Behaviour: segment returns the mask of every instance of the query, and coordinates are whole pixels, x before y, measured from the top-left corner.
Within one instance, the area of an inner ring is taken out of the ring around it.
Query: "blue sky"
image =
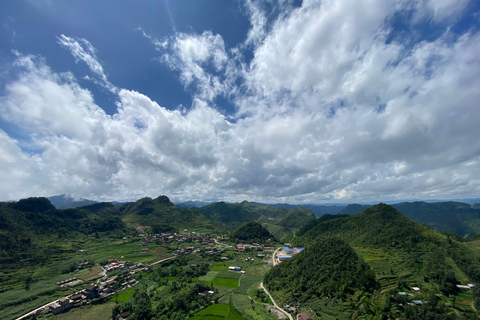
[[[480,108],[480,34],[480,4],[476,1],[461,0],[313,1],[78,1],[34,0],[0,2],[0,143],[3,153],[0,157],[1,200],[65,193],[97,200],[128,200],[164,194],[176,200],[211,200],[316,203],[418,199],[450,199],[480,196]]]

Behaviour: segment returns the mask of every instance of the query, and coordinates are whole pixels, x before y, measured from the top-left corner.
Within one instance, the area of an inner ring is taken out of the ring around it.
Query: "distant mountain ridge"
[[[62,195],[58,195],[47,197],[47,198],[56,209],[64,209],[81,207],[96,203],[98,202],[96,201],[82,198],[78,199],[77,199],[70,195],[64,194],[60,194]]]
[[[297,206],[293,209],[278,208],[271,206],[267,206],[251,203],[247,201],[234,204],[228,204],[224,202],[213,203],[198,209],[198,212],[210,219],[221,224],[226,228],[232,230],[248,222],[255,221],[261,224],[278,239],[282,239],[286,236],[291,236],[297,230],[310,222],[315,220],[316,218],[312,211],[301,206]]]

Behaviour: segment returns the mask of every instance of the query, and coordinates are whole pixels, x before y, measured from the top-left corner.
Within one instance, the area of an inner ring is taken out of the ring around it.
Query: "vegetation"
[[[108,203],[96,203],[80,208],[56,210],[46,198],[31,198],[12,203],[0,203],[0,307],[4,319],[12,319],[56,299],[78,292],[85,284],[62,288],[54,283],[74,277],[91,283],[99,279],[102,266],[111,258],[147,264],[166,258],[172,259],[153,266],[153,272],[134,274],[138,284],[127,288],[121,285],[132,278],[118,270],[107,274],[117,276],[118,281],[112,286],[116,294],[56,316],[43,314],[39,319],[63,319],[110,318],[124,311],[131,312],[131,319],[275,319],[268,309],[272,302],[258,286],[262,280],[279,302],[307,311],[324,319],[476,319],[480,300],[480,289],[462,291],[457,284],[480,283],[480,241],[477,235],[466,238],[447,232],[439,233],[410,219],[392,207],[384,204],[375,205],[355,215],[339,214],[315,218],[310,210],[303,207],[281,208],[244,202],[234,205],[219,203],[199,209],[182,209],[173,205],[167,197],[162,196],[155,199],[147,198],[118,206]],[[234,252],[236,241],[262,242],[275,237],[293,240],[292,245],[305,245],[304,251],[272,268],[268,263],[272,260],[271,253],[282,245],[274,240],[271,247],[261,251]],[[154,238],[151,234],[166,232],[184,234],[185,230],[211,234],[204,239]],[[458,203],[447,203],[444,210],[466,210],[466,217],[473,217],[473,211]],[[231,230],[231,239],[218,241],[211,233],[226,236]],[[228,266],[239,266],[246,274],[228,270]],[[418,203],[410,208],[418,206],[432,207]],[[88,261],[84,269],[78,265]]]
[[[375,280],[375,274],[370,268],[355,252],[348,244],[337,238],[321,238],[311,243],[304,251],[274,267],[265,277],[264,282],[267,287],[275,292],[282,292],[281,296],[287,296],[296,301],[301,303],[316,297],[337,297],[343,299],[353,294],[358,290],[365,292],[372,292],[378,285]]]
[[[295,207],[291,209],[250,203],[244,200],[243,202],[234,204],[228,204],[221,202],[211,204],[198,209],[199,212],[208,218],[219,223],[226,228],[231,230],[237,228],[245,223],[254,221],[261,224],[274,236],[279,239],[290,236],[305,225],[315,220],[315,216],[312,211],[301,206]]]
[[[232,232],[232,238],[242,241],[260,242],[262,243],[266,241],[274,238],[272,234],[265,228],[257,222],[248,222],[238,228]]]

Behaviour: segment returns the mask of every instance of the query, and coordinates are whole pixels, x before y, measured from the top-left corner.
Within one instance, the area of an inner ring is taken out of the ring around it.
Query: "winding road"
[[[289,313],[283,309],[279,307],[271,295],[264,286],[262,281],[260,284],[260,286],[267,294],[270,298],[273,303],[275,308],[286,315],[290,320],[294,320],[290,313]]]

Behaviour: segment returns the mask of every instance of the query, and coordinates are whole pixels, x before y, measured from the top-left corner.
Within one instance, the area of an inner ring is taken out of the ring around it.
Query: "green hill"
[[[239,227],[232,232],[232,238],[242,241],[259,242],[263,242],[269,239],[274,239],[273,235],[265,228],[257,222],[249,222]]]
[[[49,239],[56,239],[69,237],[74,238],[79,234],[86,235],[105,232],[112,232],[116,230],[122,230],[126,227],[119,217],[109,214],[98,215],[86,209],[77,208],[73,209],[58,210],[45,198],[29,198],[11,203],[0,203],[0,246],[2,254],[0,256],[0,264],[5,263],[35,263],[44,261],[52,250],[57,252],[62,250],[58,248],[60,244],[50,241],[51,245],[45,246],[45,241]]]
[[[384,204],[377,204],[355,215],[321,222],[296,240],[297,244],[303,244],[310,246],[319,239],[327,237],[338,237],[352,246],[355,250],[375,272],[377,280],[381,285],[380,294],[375,300],[375,304],[387,307],[387,301],[394,300],[395,292],[408,291],[414,286],[422,288],[422,293],[412,293],[422,299],[428,300],[427,292],[435,294],[445,306],[451,302],[447,297],[459,294],[456,284],[476,283],[480,281],[480,272],[479,253],[477,249],[455,240],[416,222],[410,219],[391,206]],[[464,316],[474,311],[469,307],[462,309],[446,307],[445,313],[450,314],[461,312]],[[404,312],[389,304],[388,310],[399,315]],[[469,303],[473,302],[473,298],[470,294]]]
[[[308,300],[312,300],[317,297],[337,297],[343,299],[353,294],[358,290],[362,292],[373,292],[378,286],[375,279],[375,274],[370,268],[347,243],[338,238],[321,238],[312,242],[304,251],[274,267],[264,278],[265,285],[278,296],[294,297],[296,303],[302,303]]]
[[[151,227],[151,231],[155,233],[174,231],[189,229],[192,231],[213,232],[226,232],[224,228],[208,219],[197,211],[190,209],[183,209],[176,206],[165,196],[160,196],[154,199],[150,198],[143,198],[135,202],[125,204],[117,208],[119,214],[124,222],[132,226]]]
[[[436,202],[430,203],[419,201],[415,202],[404,202],[391,205],[406,216],[422,224],[425,224],[438,231],[454,233],[461,236],[476,234],[480,233],[480,207],[466,203],[458,202]],[[342,214],[354,215],[370,207],[369,205],[350,204],[339,212]]]

